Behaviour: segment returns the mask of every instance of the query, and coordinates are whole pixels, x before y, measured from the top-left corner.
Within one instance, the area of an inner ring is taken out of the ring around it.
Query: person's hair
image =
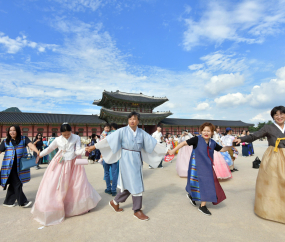
[[[69,124],[65,122],[65,123],[62,124],[60,130],[60,132],[72,131],[72,129],[70,125]]]
[[[159,124],[158,123],[157,128],[162,128],[161,124]]]
[[[12,138],[10,134],[9,133],[11,127],[14,127],[16,131],[16,139],[15,139],[17,144],[20,143],[21,139],[21,130],[19,126],[17,125],[12,125],[8,128],[7,133],[6,143],[8,146]]]
[[[56,137],[56,133],[52,133],[52,137]]]
[[[98,139],[99,138],[100,140],[100,135],[96,135]]]
[[[280,113],[284,113],[285,115],[285,107],[283,106],[278,106],[274,107],[271,111],[271,116],[274,121],[274,115],[278,112],[276,111],[280,111]]]
[[[38,139],[38,136],[41,135],[41,139],[40,137],[41,141],[43,137],[41,133],[36,133],[38,134],[34,137],[37,139]]]
[[[167,139],[169,135],[172,135],[170,133],[166,133],[165,135],[165,139]]]
[[[129,119],[134,116],[138,118],[139,121],[140,119],[140,114],[134,111],[133,111],[128,115],[128,119]]]
[[[247,129],[246,133],[250,132],[249,133],[251,132],[248,130]]]
[[[79,132],[75,132],[75,134],[79,136]]]
[[[96,135],[97,134],[92,134],[91,138],[94,139],[95,139]]]
[[[215,126],[215,132],[218,128],[219,129],[221,128],[219,126]]]
[[[105,127],[109,127],[111,130],[111,128],[110,124],[106,123],[104,125],[104,129]]]
[[[110,127],[111,126],[112,129],[113,127],[116,131],[118,129],[118,125],[115,123],[111,123]]]
[[[205,127],[209,127],[212,133],[213,134],[214,134],[215,128],[215,127],[212,123],[208,122],[206,122],[202,124],[199,128],[200,133],[203,131]]]

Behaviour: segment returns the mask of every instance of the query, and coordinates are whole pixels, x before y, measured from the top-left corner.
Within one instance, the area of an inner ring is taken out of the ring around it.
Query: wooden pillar
[[[88,125],[86,123],[86,135],[88,139]]]
[[[32,125],[32,141],[34,138],[34,125]]]
[[[74,125],[74,129],[73,133],[75,134],[76,130],[76,125]]]
[[[142,124],[142,128],[144,131],[144,124]]]
[[[172,135],[172,125],[170,128],[170,132]]]
[[[49,136],[49,124],[47,124],[47,140]]]

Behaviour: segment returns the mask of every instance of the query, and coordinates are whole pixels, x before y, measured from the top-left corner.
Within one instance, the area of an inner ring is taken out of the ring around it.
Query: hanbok
[[[76,156],[84,154],[84,148],[81,150],[80,143],[80,137],[72,133],[68,140],[61,136],[55,139],[48,148],[41,152],[41,156],[47,155],[56,148],[60,148],[57,154],[52,160],[45,173],[39,187],[34,205],[31,211],[35,220],[45,226],[53,225],[61,223],[67,217],[84,214],[95,207],[101,199],[100,195],[95,190],[88,181],[83,165],[75,165]],[[77,150],[73,150],[75,146]]]
[[[259,216],[265,219],[276,221],[281,223],[285,223],[285,199],[284,195],[285,187],[285,127],[282,131],[281,127],[276,124],[269,124],[271,125],[266,125],[256,132],[247,136],[240,137],[241,141],[250,143],[260,138],[267,137],[268,141],[268,147],[263,155],[256,182],[255,201],[254,212]]]
[[[43,164],[47,164],[49,160],[48,159],[48,155],[47,155],[43,157],[43,161],[42,162]],[[48,142],[47,141],[43,141],[43,150],[47,148],[48,146]]]
[[[192,146],[183,146],[179,151],[177,158],[176,164],[176,168],[177,174],[181,177],[187,177],[188,173],[189,164],[193,148]],[[180,137],[178,141],[180,143],[193,137],[193,135],[189,133],[189,134],[183,137]]]
[[[102,155],[106,163],[111,164],[117,162],[119,159],[119,174],[117,187],[122,191],[127,190],[133,195],[141,194],[144,190],[142,167],[142,160],[154,168],[158,167],[167,150],[165,146],[158,143],[156,139],[155,139],[140,128],[136,128],[136,136],[134,136],[130,127],[126,126],[109,135],[104,139],[96,144],[96,148],[100,149]]]
[[[48,158],[49,162],[52,160],[58,151],[58,148],[56,148],[56,149],[52,151],[48,154]],[[48,146],[50,146],[50,145],[55,139],[55,137],[51,137],[48,142]]]
[[[227,179],[232,178],[232,176],[229,165],[232,165],[232,160],[228,152],[218,152],[214,151],[214,168],[216,175],[218,179]],[[214,134],[213,138],[216,142],[217,144],[221,145],[221,137],[218,133],[214,132]]]
[[[194,201],[212,202],[214,205],[218,204],[223,201],[226,197],[224,192],[218,180],[215,172],[213,166],[214,151],[218,147],[216,142],[212,138],[209,142],[209,145],[200,135],[187,140],[187,145],[193,145],[193,150],[189,166],[186,190],[191,196]]]

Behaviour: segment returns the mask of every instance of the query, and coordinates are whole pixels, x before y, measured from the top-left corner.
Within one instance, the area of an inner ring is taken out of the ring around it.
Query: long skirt
[[[233,165],[233,163],[230,155],[227,151],[225,152],[220,152],[221,156],[222,155],[229,167]]]
[[[192,146],[185,146],[181,148],[178,154],[176,164],[176,168],[177,174],[181,177],[186,177],[188,176],[188,172],[189,164],[193,148]]]
[[[242,156],[249,156],[249,150],[248,145],[242,145]]]
[[[31,211],[35,220],[41,224],[47,226],[61,223],[67,217],[79,215],[86,213],[95,207],[101,199],[100,195],[95,190],[88,181],[83,165],[75,165],[75,159],[59,163],[60,155],[58,155],[52,160],[45,173],[39,187],[34,205]]]
[[[227,179],[232,178],[232,175],[229,167],[225,160],[220,152],[214,151],[214,168],[216,175],[218,179]]]
[[[254,209],[255,213],[262,218],[282,223],[285,223],[285,164],[285,148],[278,148],[278,152],[274,152],[274,146],[269,146],[265,152],[263,156],[256,183],[255,205]]]

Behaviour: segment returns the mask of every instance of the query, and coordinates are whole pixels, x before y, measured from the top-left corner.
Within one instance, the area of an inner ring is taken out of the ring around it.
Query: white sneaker
[[[3,206],[8,207],[15,207],[17,205],[15,203],[11,205],[8,205],[3,203]]]

